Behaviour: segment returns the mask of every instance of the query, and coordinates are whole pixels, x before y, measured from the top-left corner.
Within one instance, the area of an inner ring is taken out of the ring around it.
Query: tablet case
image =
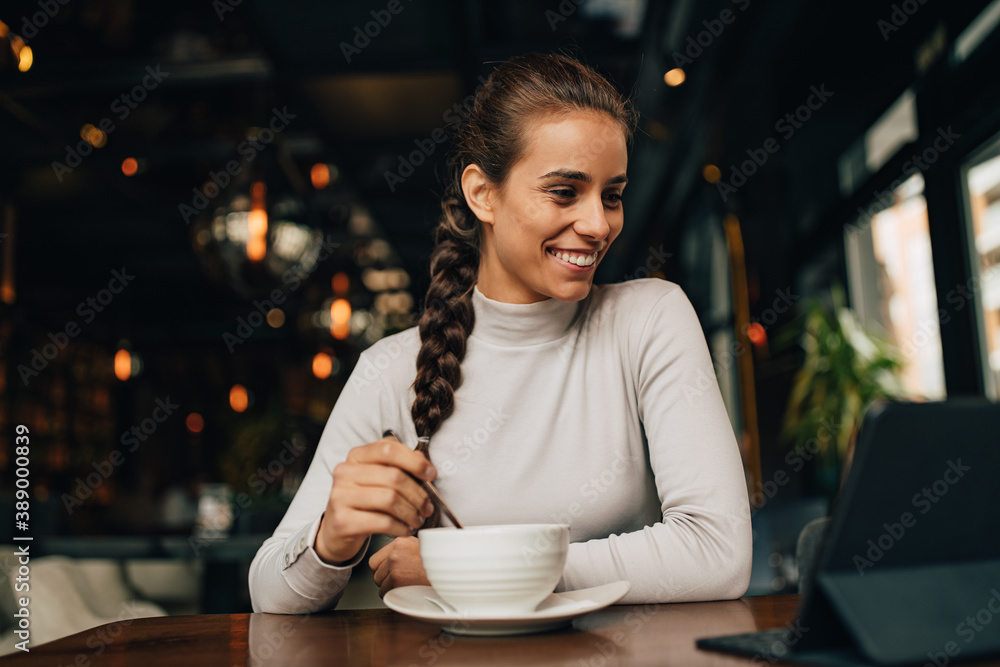
[[[796,636],[778,631],[698,640],[699,647],[761,657],[771,663],[783,660],[819,665],[944,665],[978,656],[1000,654],[1000,405],[983,400],[964,399],[931,403],[878,403],[867,412],[852,467],[833,513],[812,582],[808,582],[798,614]]]

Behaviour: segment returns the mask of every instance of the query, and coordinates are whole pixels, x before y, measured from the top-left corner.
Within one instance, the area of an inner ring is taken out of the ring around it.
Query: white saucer
[[[383,601],[390,608],[402,614],[441,625],[443,629],[453,634],[498,636],[541,632],[569,624],[574,618],[610,605],[621,599],[630,589],[630,583],[623,580],[591,588],[552,594],[540,603],[534,612],[506,617],[480,617],[463,614],[457,611],[445,611],[427,598],[433,599],[450,608],[430,586],[409,586],[393,589],[384,596]]]

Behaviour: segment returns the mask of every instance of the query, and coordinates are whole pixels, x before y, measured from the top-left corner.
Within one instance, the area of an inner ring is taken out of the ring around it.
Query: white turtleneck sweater
[[[658,279],[641,279],[610,285],[595,285],[586,299],[571,304],[552,298],[526,305],[493,301],[474,288],[475,327],[469,339],[454,411],[431,440],[430,455],[439,473],[434,485],[467,525],[518,523],[570,523],[571,543],[559,590],[579,589],[624,579],[632,585],[622,603],[697,601],[736,598],[746,593],[752,564],[749,503],[741,458],[718,387],[702,330],[688,298],[676,284]],[[302,485],[273,535],[264,542],[251,565],[249,583],[254,611],[304,614],[334,607],[363,551],[348,565],[337,567],[322,562],[313,548],[316,532],[331,489],[333,469],[353,447],[379,440],[385,429],[392,428],[412,447],[417,438],[410,412],[420,339],[415,327],[378,341],[362,354],[330,416]]]

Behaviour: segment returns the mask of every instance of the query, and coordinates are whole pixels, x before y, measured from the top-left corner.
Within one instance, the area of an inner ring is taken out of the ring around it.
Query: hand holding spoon
[[[431,482],[419,479],[411,474],[407,473],[420,485],[425,489],[431,499],[433,504],[443,512],[453,524],[457,528],[461,529],[463,526],[448,507]],[[391,436],[402,442],[401,438],[391,429],[386,429],[382,437],[387,437]]]

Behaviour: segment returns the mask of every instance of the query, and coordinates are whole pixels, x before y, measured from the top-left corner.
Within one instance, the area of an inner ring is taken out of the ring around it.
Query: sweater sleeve
[[[367,350],[361,356],[332,411],[306,474],[286,513],[271,537],[262,544],[251,564],[249,574],[249,591],[254,612],[285,613],[311,613],[332,608],[339,600],[354,568],[364,557],[370,538],[350,562],[342,566],[334,566],[321,561],[314,547],[318,527],[330,494],[333,467],[345,460],[350,449],[381,438],[382,402],[386,397],[384,373],[372,364]]]
[[[644,321],[628,336],[640,418],[646,436],[650,463],[662,511],[662,521],[642,530],[571,544],[560,588],[568,591],[624,579],[633,585],[622,603],[701,601],[737,598],[746,592],[750,577],[752,546],[749,504],[741,457],[717,383],[707,345],[695,311],[681,288],[669,283],[669,291],[659,295]]]

